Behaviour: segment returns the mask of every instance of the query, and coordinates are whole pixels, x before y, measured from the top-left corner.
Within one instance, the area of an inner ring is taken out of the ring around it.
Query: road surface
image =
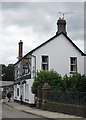
[[[34,118],[32,119],[37,118],[41,119],[41,117],[43,120],[48,120],[45,118],[43,118],[40,116],[39,116],[32,114],[26,113],[12,108],[4,104],[2,104],[2,118],[22,118],[22,119],[25,118]],[[8,120],[9,119],[7,119],[7,120]],[[14,120],[15,119],[13,119],[13,120]]]

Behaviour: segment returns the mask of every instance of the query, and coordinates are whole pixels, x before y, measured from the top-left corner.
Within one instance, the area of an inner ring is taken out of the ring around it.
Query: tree
[[[5,66],[3,63],[2,68],[2,74],[4,74],[3,78],[2,76],[2,81],[13,81],[14,79],[14,69],[13,64],[9,64],[8,66]]]

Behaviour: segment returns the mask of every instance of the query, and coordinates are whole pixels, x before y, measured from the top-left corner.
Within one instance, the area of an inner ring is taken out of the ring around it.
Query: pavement
[[[1,101],[1,102],[11,107],[12,108],[16,109],[17,110],[23,111],[24,112],[29,113],[40,116],[47,118],[53,118],[51,119],[60,118],[82,118],[82,117],[71,115],[60,113],[56,112],[52,112],[39,109],[38,109],[35,107],[31,107],[24,105],[22,105],[19,103],[13,101],[15,100],[11,99],[10,104],[7,99],[8,98],[6,98]]]

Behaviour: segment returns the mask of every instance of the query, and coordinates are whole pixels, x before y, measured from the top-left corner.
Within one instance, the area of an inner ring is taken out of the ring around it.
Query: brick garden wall
[[[58,112],[65,113],[73,115],[81,116],[82,117],[86,117],[86,106],[73,105],[69,104],[60,103],[47,101],[47,110],[52,111]]]
[[[57,112],[65,113],[68,114],[75,115],[83,117],[86,117],[86,106],[79,105],[69,104],[60,103],[56,102],[51,102],[53,101],[48,100],[48,97],[50,93],[50,87],[46,82],[42,88],[39,87],[38,91],[37,100],[37,105],[36,103],[37,108],[41,109],[46,110]]]

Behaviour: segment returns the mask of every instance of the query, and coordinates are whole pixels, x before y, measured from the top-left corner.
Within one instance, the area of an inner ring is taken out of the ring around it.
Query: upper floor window
[[[74,73],[77,72],[77,58],[75,57],[71,57],[70,60],[70,73]]]
[[[14,73],[14,77],[17,78],[18,76],[18,67],[16,65],[14,69],[15,70]]]
[[[48,70],[48,56],[42,56],[42,70]]]

